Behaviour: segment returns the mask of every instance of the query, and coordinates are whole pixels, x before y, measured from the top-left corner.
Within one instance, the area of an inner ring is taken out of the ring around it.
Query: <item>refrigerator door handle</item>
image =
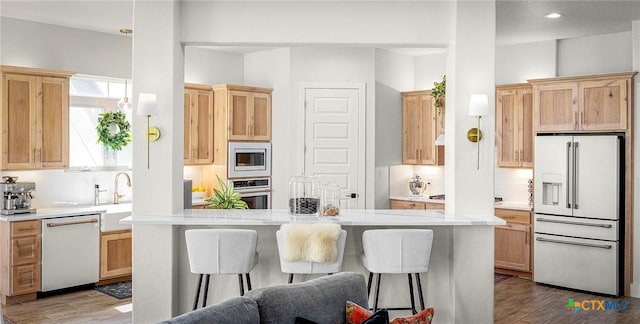
[[[611,249],[613,245],[601,244],[595,244],[576,242],[567,241],[551,239],[544,238],[540,237],[536,237],[537,241],[553,243],[572,245],[573,245],[598,248],[607,249]]]
[[[612,228],[612,224],[599,224],[589,223],[570,221],[554,220],[550,219],[546,219],[541,217],[537,217],[535,221],[544,222],[555,223],[564,224],[575,225],[588,226],[597,227],[608,228]]]
[[[570,141],[566,143],[566,195],[566,207],[570,209],[571,208],[570,191],[570,157],[571,147],[571,143]]]
[[[578,197],[578,174],[579,168],[578,161],[579,155],[578,157],[579,149],[579,142],[574,142],[573,149],[573,173],[572,196],[573,209],[578,209],[578,201],[577,203]]]

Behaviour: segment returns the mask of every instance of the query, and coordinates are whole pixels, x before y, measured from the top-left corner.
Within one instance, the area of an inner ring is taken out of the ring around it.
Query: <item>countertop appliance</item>
[[[70,287],[95,283],[99,281],[100,222],[100,214],[55,218],[42,220],[42,248],[41,273],[41,291],[45,292]]]
[[[243,201],[245,201],[250,209],[271,209],[271,191],[270,178],[254,178],[252,179],[246,179],[230,180],[233,184],[235,189],[240,195]]]
[[[37,209],[31,208],[31,201],[36,187],[35,182],[13,182],[12,180],[4,178],[15,178],[13,177],[3,177],[3,181],[0,185],[0,197],[1,201],[0,214],[6,215],[10,215],[28,213],[35,213]]]
[[[271,177],[271,143],[265,142],[228,142],[228,178]]]
[[[624,181],[623,135],[584,134],[580,135],[539,135],[535,137],[534,190],[534,238],[534,281],[563,287],[619,296],[622,291],[623,224],[620,220],[624,206]]]

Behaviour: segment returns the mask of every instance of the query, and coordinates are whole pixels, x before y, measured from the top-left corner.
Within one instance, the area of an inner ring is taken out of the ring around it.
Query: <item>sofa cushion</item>
[[[258,313],[258,304],[252,299],[244,297],[236,297],[215,305],[209,306],[195,310],[162,322],[164,324],[206,324],[210,323],[223,324],[254,324],[260,322],[260,317]]]
[[[321,324],[343,323],[346,317],[345,306],[347,300],[358,304],[367,305],[367,290],[363,274],[346,272],[315,279],[300,283],[267,287],[248,292],[245,297],[254,299],[257,303],[259,311],[261,324],[276,323],[294,323],[296,316]]]

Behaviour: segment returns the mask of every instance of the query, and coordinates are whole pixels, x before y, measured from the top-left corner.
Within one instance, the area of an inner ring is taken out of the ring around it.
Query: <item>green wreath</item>
[[[115,112],[108,112],[99,114],[98,120],[98,124],[96,128],[98,136],[98,143],[103,142],[104,146],[114,151],[119,151],[131,142],[131,135],[130,133],[131,127],[130,123],[126,120],[126,116],[123,112],[119,111]]]

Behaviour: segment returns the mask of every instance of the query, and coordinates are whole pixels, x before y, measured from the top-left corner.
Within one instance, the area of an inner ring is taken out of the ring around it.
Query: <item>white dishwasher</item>
[[[42,220],[42,236],[41,289],[44,292],[64,288],[99,282],[99,266],[100,214],[87,215],[47,219]]]

